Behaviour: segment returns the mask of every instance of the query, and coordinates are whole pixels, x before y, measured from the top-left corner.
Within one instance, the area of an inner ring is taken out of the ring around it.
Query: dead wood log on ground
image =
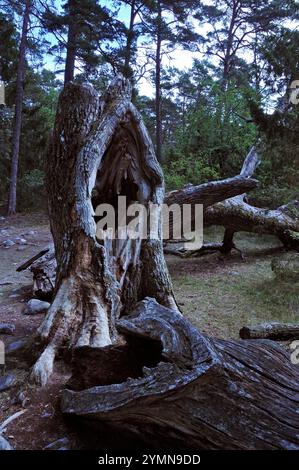
[[[54,246],[50,245],[32,258],[17,268],[18,273],[19,272],[29,268],[33,275],[33,295],[38,298],[42,300],[51,300],[53,296],[55,286],[57,262],[56,261]]]
[[[212,449],[299,449],[299,380],[298,368],[292,364],[286,351],[273,342],[259,341],[227,341],[204,337],[179,313],[161,306],[154,299],[144,299],[137,307],[135,311],[119,320],[117,324],[119,330],[127,340],[127,351],[112,346],[101,349],[94,355],[89,351],[78,351],[74,365],[74,374],[67,390],[63,391],[61,408],[64,413],[102,422],[123,431],[124,435],[136,438],[161,450],[169,448]],[[113,367],[109,376],[106,370],[110,360]]]
[[[240,331],[239,334],[242,339],[268,339],[280,341],[299,339],[299,324],[286,324],[275,322],[269,322],[257,325],[243,327]]]

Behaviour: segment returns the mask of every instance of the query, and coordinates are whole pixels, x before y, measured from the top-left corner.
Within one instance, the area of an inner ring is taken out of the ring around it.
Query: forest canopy
[[[24,0],[20,1],[0,0],[0,76],[5,88],[5,104],[0,105],[0,205],[6,210],[12,178],[11,159],[19,162],[15,171],[17,198],[15,211],[45,207],[44,178],[45,151],[52,127],[59,93],[67,81],[90,82],[99,92],[103,91],[113,76],[120,73],[131,80],[134,88],[134,103],[141,112],[156,148],[156,154],[163,167],[167,190],[178,189],[189,183],[196,184],[237,174],[246,155],[252,145],[258,144],[261,162],[256,174],[262,185],[250,196],[261,206],[274,207],[295,198],[299,180],[298,157],[299,136],[297,130],[299,123],[299,108],[295,100],[290,100],[298,74],[299,43],[298,14],[295,1],[219,0],[215,1],[183,0],[174,2],[167,0],[78,0],[60,1]],[[15,124],[21,102],[19,148]],[[27,27],[24,21],[27,14]]]

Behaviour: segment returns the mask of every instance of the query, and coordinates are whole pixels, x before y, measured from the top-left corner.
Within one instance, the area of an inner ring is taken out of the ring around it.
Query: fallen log
[[[292,364],[286,351],[275,343],[262,341],[227,341],[206,337],[200,333],[179,313],[159,305],[154,299],[147,298],[137,305],[135,310],[118,321],[117,327],[127,340],[127,350],[118,351],[112,346],[100,349],[94,354],[90,351],[77,351],[74,362],[74,373],[67,389],[63,391],[61,406],[63,413],[103,424],[122,431],[124,436],[129,436],[161,451],[168,448],[177,449],[299,449],[299,380],[298,368]],[[109,376],[106,369],[111,360],[112,368]]]
[[[275,322],[270,322],[268,323],[260,324],[258,325],[248,326],[241,328],[239,334],[242,339],[268,339],[280,341],[299,339],[299,324],[287,324]]]

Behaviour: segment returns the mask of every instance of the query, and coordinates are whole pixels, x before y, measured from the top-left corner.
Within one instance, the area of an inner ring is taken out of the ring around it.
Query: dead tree
[[[299,381],[298,366],[291,365],[289,353],[272,341],[226,341],[203,336],[179,313],[161,306],[154,299],[144,299],[131,314],[119,320],[117,324],[119,330],[127,339],[127,349],[120,350],[113,346],[97,351],[96,355],[85,349],[77,352],[74,364],[74,374],[67,389],[63,392],[61,407],[64,413],[109,425],[128,436],[160,449],[243,449],[299,449]],[[107,371],[107,364],[112,364],[110,375]]]
[[[219,225],[225,227],[225,234],[222,246],[222,252],[228,253],[235,247],[233,239],[235,233],[242,231],[260,234],[268,234],[277,236],[287,249],[292,249],[299,250],[299,201],[292,201],[286,205],[273,210],[266,209],[255,207],[246,202],[246,193],[226,200],[216,204],[209,208],[205,213],[205,217],[204,222],[206,226],[215,225]],[[260,161],[256,148],[252,147],[244,162],[240,175],[244,177],[252,177]]]
[[[146,207],[153,202],[159,208],[164,199],[163,175],[157,162],[152,144],[140,115],[131,102],[131,87],[122,77],[117,77],[101,99],[91,86],[70,84],[66,86],[59,99],[57,114],[47,160],[47,186],[49,198],[49,213],[57,264],[57,272],[54,299],[48,312],[38,331],[37,339],[44,348],[32,371],[32,376],[38,383],[45,384],[52,371],[55,357],[61,350],[85,346],[102,347],[118,343],[122,340],[115,327],[116,320],[127,312],[137,302],[148,296],[155,298],[160,304],[177,309],[172,290],[172,286],[164,259],[159,216],[156,222],[156,238],[136,239],[122,238],[98,240],[96,236],[95,209],[101,203],[110,203],[116,208],[117,195],[127,196],[127,204],[138,201]]]
[[[35,339],[44,348],[32,371],[33,378],[42,384],[46,383],[53,369],[55,356],[68,350],[73,359],[73,376],[62,396],[61,408],[64,413],[110,424],[124,434],[130,434],[162,449],[169,447],[253,449],[299,449],[299,392],[298,369],[291,364],[286,353],[273,342],[225,341],[204,337],[180,313],[173,295],[171,282],[164,259],[159,212],[155,225],[157,237],[101,239],[96,231],[95,210],[100,201],[116,205],[116,195],[126,195],[130,202],[138,201],[147,207],[152,201],[160,207],[164,198],[163,176],[156,160],[151,142],[139,114],[131,103],[130,86],[120,77],[115,80],[101,100],[91,86],[68,84],[60,96],[55,124],[47,162],[47,185],[49,196],[49,211],[57,263],[57,273],[53,301]]]

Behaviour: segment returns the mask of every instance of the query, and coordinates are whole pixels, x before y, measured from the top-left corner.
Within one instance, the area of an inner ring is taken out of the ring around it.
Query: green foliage
[[[210,79],[208,83],[202,86],[202,92],[199,99],[191,106],[184,117],[183,123],[179,125],[174,138],[175,145],[170,145],[165,149],[166,159],[164,170],[168,189],[175,189],[187,183],[198,184],[205,181],[234,175],[239,173],[244,157],[256,139],[256,131],[254,126],[246,122],[241,116],[248,113],[248,108],[246,99],[247,91],[235,86],[224,92],[217,81]]]

